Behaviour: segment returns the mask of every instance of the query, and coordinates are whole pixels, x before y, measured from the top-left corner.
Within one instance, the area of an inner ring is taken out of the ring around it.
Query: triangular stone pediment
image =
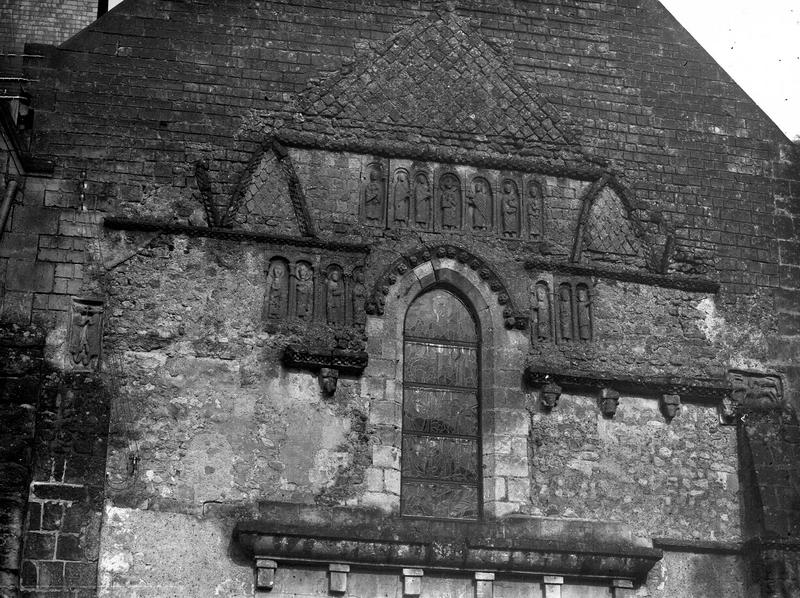
[[[394,140],[407,143],[420,143],[523,155],[542,154],[542,150],[579,152],[557,110],[516,71],[505,53],[481,35],[468,21],[450,11],[414,21],[384,42],[361,53],[352,65],[330,76],[298,97],[294,122],[302,120],[302,131],[343,138]]]

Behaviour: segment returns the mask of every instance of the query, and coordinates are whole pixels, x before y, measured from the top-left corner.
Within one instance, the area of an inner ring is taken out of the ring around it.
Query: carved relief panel
[[[362,177],[362,210],[363,220],[366,224],[374,226],[386,226],[387,196],[385,174],[386,168],[382,161],[370,161],[365,166]]]
[[[72,304],[72,313],[70,323],[68,349],[70,365],[73,369],[94,371],[98,369],[100,364],[103,324],[104,304],[102,300],[74,298]]]
[[[263,321],[268,322],[280,322],[291,318],[306,322],[319,322],[337,325],[363,324],[365,320],[365,303],[367,291],[364,281],[363,265],[342,266],[346,261],[340,257],[313,254],[300,251],[290,258],[280,255],[269,255],[266,264],[264,290]]]
[[[362,163],[361,220],[365,225],[393,229],[411,228],[430,231],[451,232],[465,231],[475,234],[491,234],[503,238],[541,240],[545,233],[545,199],[547,187],[541,177],[524,175],[520,173],[477,168],[471,166],[438,164],[405,159],[381,160],[365,156]]]
[[[593,290],[589,281],[580,279],[565,279],[543,276],[532,281],[528,288],[531,318],[531,343],[540,343],[553,341],[560,344],[574,342],[587,342],[593,339],[592,302]]]

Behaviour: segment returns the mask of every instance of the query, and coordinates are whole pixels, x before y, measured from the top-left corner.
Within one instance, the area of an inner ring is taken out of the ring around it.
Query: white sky
[[[800,0],[660,0],[675,17],[776,123],[790,139],[800,136]]]
[[[660,0],[664,5],[791,139],[800,136],[800,0]],[[109,8],[116,6],[122,0],[109,0]]]

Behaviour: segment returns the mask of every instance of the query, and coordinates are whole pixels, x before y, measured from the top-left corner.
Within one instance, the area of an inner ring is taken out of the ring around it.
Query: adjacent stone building
[[[800,596],[800,431],[797,420],[800,341],[799,183],[790,179],[786,138],[656,0],[483,0],[362,3],[222,0],[127,0],[60,46],[27,43],[14,92],[2,107],[0,279],[3,283],[0,388],[0,595],[33,597],[384,596],[743,598]]]

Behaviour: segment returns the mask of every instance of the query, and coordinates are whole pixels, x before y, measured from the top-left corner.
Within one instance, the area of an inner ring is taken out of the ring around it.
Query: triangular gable
[[[601,261],[646,268],[648,264],[643,242],[636,230],[622,201],[611,188],[605,187],[598,195],[592,204],[586,225],[583,252],[584,257],[590,261]]]
[[[443,145],[524,155],[540,155],[547,149],[551,155],[560,151],[580,153],[580,149],[571,139],[556,109],[522,77],[516,73],[503,54],[485,39],[464,19],[450,12],[415,21],[378,46],[360,55],[351,68],[340,71],[298,96],[297,111],[287,125],[291,130],[297,123],[303,132],[364,141],[374,139]]]

